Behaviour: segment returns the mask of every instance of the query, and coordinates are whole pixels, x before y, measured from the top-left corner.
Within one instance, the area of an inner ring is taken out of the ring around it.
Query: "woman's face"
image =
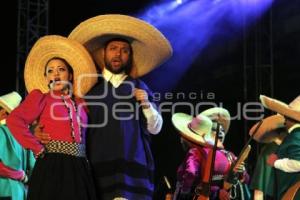
[[[59,90],[63,90],[67,88],[68,84],[71,84],[72,76],[72,74],[70,73],[66,64],[63,60],[59,59],[53,59],[49,61],[46,67],[45,74],[46,79],[49,85],[50,85],[50,89],[57,91]]]
[[[0,107],[0,121],[7,118],[9,114],[5,109]]]

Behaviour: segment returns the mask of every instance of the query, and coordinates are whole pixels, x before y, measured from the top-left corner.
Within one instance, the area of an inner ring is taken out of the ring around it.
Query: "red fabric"
[[[35,120],[39,119],[39,124],[45,125],[44,126],[43,132],[48,133],[52,140],[57,140],[69,142],[74,142],[71,135],[71,123],[69,117],[68,110],[65,106],[59,93],[48,93],[44,94],[39,90],[33,90],[20,105],[19,107],[12,111],[7,120],[7,125],[12,133],[16,139],[23,147],[31,149],[35,154],[39,153],[44,147],[39,142],[35,136],[30,132],[29,127]],[[74,108],[71,103],[71,99],[65,96],[67,103],[72,110],[73,121],[75,133],[75,142],[79,143],[80,138],[79,133],[79,126],[76,119],[76,113],[74,112]],[[84,106],[79,105],[78,110],[80,114],[81,124],[87,124],[87,118],[86,111]],[[85,135],[84,134],[86,129],[82,129],[82,137],[84,142]],[[83,101],[76,100],[77,104],[82,103]]]
[[[24,175],[24,171],[22,170],[18,170],[10,169],[12,168],[5,166],[0,160],[0,176],[3,177],[17,180],[21,180],[22,179]]]

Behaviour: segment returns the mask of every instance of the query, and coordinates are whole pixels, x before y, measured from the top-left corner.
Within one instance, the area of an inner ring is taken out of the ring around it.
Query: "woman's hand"
[[[44,126],[45,125],[39,124],[34,128],[34,134],[37,139],[43,144],[44,144],[44,145],[49,143],[51,139],[50,135],[47,133],[43,132]]]

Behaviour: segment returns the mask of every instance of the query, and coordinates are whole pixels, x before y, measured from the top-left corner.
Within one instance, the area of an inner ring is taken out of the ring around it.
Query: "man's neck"
[[[104,68],[102,72],[103,77],[107,82],[111,82],[116,89],[124,80],[125,80],[127,76],[123,70],[123,73],[115,74],[108,70],[109,69]]]

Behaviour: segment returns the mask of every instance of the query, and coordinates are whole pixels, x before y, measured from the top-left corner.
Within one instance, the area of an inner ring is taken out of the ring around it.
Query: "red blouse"
[[[80,136],[79,126],[75,109],[69,96],[64,96],[66,102],[72,113],[72,120],[70,120],[68,110],[59,92],[47,93],[43,93],[39,90],[33,90],[17,108],[13,110],[7,119],[7,125],[14,137],[23,147],[31,149],[36,154],[40,152],[44,147],[30,131],[29,126],[31,124],[36,120],[44,126],[43,132],[48,133],[51,139],[55,140],[80,143]],[[87,116],[83,99],[76,99],[77,110],[79,115],[81,124],[86,125],[87,123]],[[81,143],[85,143],[85,128],[81,128],[82,141]],[[72,137],[72,129],[71,122],[73,122],[75,141]]]

